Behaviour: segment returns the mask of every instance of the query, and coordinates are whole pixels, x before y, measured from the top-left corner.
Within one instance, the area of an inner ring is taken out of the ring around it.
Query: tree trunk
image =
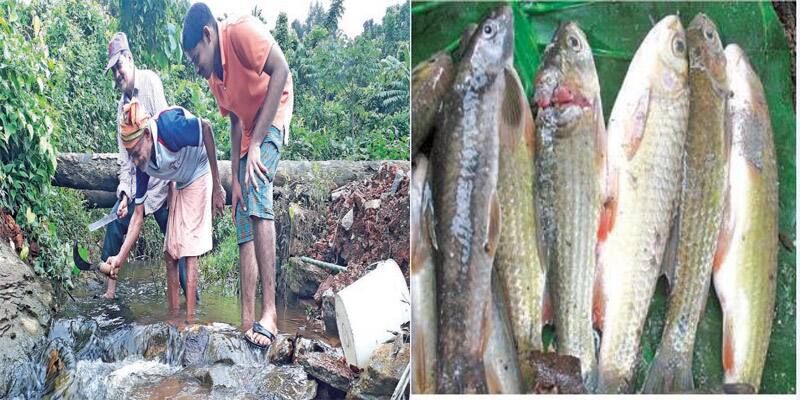
[[[106,208],[114,206],[115,193],[118,183],[117,173],[118,169],[116,153],[89,154],[85,153],[60,153],[57,158],[57,168],[53,183],[57,186],[83,190],[91,206]],[[311,190],[323,190],[328,192],[352,181],[372,176],[383,163],[397,164],[407,171],[410,167],[409,161],[352,161],[340,160],[318,161],[287,161],[280,161],[274,182],[275,188],[302,186],[306,186]],[[227,194],[227,204],[230,204],[231,164],[229,160],[219,160],[220,177]]]

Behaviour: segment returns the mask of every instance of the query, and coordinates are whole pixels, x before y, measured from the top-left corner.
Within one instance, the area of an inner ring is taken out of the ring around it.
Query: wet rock
[[[264,399],[287,400],[310,400],[315,398],[317,393],[317,382],[309,378],[305,370],[301,367],[296,365],[288,366],[277,366],[267,365],[257,373],[256,372],[248,391],[256,394],[258,398]]]
[[[219,324],[215,323],[209,327],[210,332],[205,354],[205,360],[208,364],[221,363],[232,365],[245,365],[266,362],[266,352],[254,348],[245,341],[242,334],[238,330],[231,326],[226,324]]]
[[[181,336],[174,327],[163,322],[147,325],[134,325],[125,329],[121,329],[105,339],[105,350],[102,357],[105,362],[120,361],[131,355],[138,355],[147,360],[154,360],[169,364],[173,362],[178,355],[176,349],[180,348]]]
[[[299,362],[299,357],[312,353],[317,352],[322,352],[333,353],[334,349],[329,345],[319,340],[315,339],[310,339],[299,336],[297,336],[294,342],[295,346],[294,357],[294,362]]]
[[[278,334],[274,343],[270,346],[267,357],[270,363],[275,364],[286,364],[291,362],[294,349],[294,336],[286,334]]]
[[[380,399],[390,397],[394,391],[404,370],[410,361],[410,347],[407,342],[398,350],[393,343],[386,343],[377,347],[371,357],[365,370],[354,384],[348,394],[348,398],[355,399]]]
[[[335,308],[335,296],[333,290],[329,288],[322,295],[322,316],[327,334],[338,336],[338,329],[336,321]]]
[[[240,366],[233,366],[221,364],[216,364],[202,371],[199,378],[201,382],[216,389],[221,387],[232,388],[242,387],[246,379],[244,378],[250,372]]]
[[[354,374],[344,360],[344,358],[332,352],[310,352],[297,357],[298,363],[313,377],[332,386],[337,389],[344,391],[348,390],[354,378]]]
[[[312,297],[317,290],[320,284],[327,278],[329,274],[321,268],[302,261],[298,258],[290,257],[286,265],[286,283],[289,290],[297,296],[303,298],[307,298]]]
[[[51,314],[54,310],[54,305],[51,285],[37,278],[32,268],[19,259],[15,251],[3,239],[0,243],[0,365],[4,365],[10,361],[20,359],[30,352],[36,341],[45,335],[51,320]]]
[[[184,339],[184,349],[182,359],[182,365],[185,366],[198,365],[204,360],[204,356],[209,340],[209,330],[202,326],[195,326],[188,329],[183,333]]]

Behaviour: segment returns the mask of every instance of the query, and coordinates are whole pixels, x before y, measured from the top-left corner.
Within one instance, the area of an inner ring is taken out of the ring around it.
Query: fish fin
[[[523,108],[524,122],[525,125],[524,130],[524,137],[523,137],[526,147],[527,145],[528,152],[531,157],[534,157],[535,152],[536,138],[536,126],[530,106],[523,97],[524,110]]]
[[[733,371],[735,363],[734,354],[734,340],[732,336],[733,334],[732,319],[726,318],[723,314],[723,330],[722,353],[722,360],[723,370],[727,376],[727,374]],[[723,309],[724,311],[724,304]]]
[[[724,261],[728,253],[728,250],[735,227],[735,221],[731,210],[730,197],[730,185],[728,184],[725,190],[724,205],[721,219],[720,230],[718,237],[712,265],[712,270],[715,274],[719,269]]]
[[[649,108],[650,98],[650,90],[648,87],[637,101],[632,118],[626,122],[625,127],[624,147],[626,156],[628,160],[632,159],[638,150],[644,135]]]
[[[518,76],[514,69],[509,67],[504,69],[505,86],[506,86],[501,108],[501,125],[499,130],[501,142],[512,148],[516,146],[521,138],[520,129],[524,128],[524,124],[523,111],[528,107],[524,104],[525,100],[522,94],[522,87]]]
[[[603,276],[604,264],[602,256],[603,251],[602,247],[603,243],[598,242],[596,249],[596,257],[595,276],[593,288],[592,309],[592,319],[593,327],[600,331],[604,330],[603,329],[605,302],[603,282]]]
[[[618,195],[618,186],[619,174],[616,168],[610,169],[606,179],[606,197],[601,212],[597,235],[598,242],[604,242],[614,226],[617,211]]]
[[[489,255],[494,256],[499,238],[501,226],[501,209],[496,191],[493,190],[489,204],[488,215],[489,216],[488,221],[486,242],[484,244],[484,249]]]
[[[692,363],[690,355],[682,354],[675,351],[671,346],[667,345],[662,341],[651,364],[642,389],[642,393],[664,393],[689,392],[694,390],[694,386],[692,374]]]
[[[602,183],[605,183],[605,176],[607,173],[607,134],[603,117],[602,102],[599,94],[594,98],[595,128],[595,142],[597,159],[596,159],[599,169],[602,173],[600,178]]]
[[[661,262],[661,273],[665,275],[670,292],[672,290],[675,279],[675,272],[677,260],[677,255],[679,239],[680,223],[680,213],[676,212],[672,219],[672,221]]]

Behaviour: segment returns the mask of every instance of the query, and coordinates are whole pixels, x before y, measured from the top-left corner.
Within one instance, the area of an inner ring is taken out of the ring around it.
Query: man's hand
[[[125,262],[122,259],[118,253],[117,255],[108,257],[106,262],[110,267],[110,272],[109,274],[112,279],[117,279],[119,270]]]
[[[127,195],[123,192],[120,202],[120,204],[117,210],[117,216],[119,219],[123,219],[127,216],[128,210],[128,199]]]
[[[237,206],[240,202],[244,211],[247,211],[246,205],[243,200],[242,196],[242,192],[240,184],[237,180],[232,180],[231,186],[232,194],[231,192],[232,202],[232,213],[234,225],[236,222],[236,218]]]
[[[260,143],[252,143],[249,147],[248,152],[245,179],[245,188],[249,188],[251,182],[257,191],[258,189],[258,185],[256,177],[260,178],[263,182],[267,181],[265,174],[267,172],[267,168],[263,164],[260,159],[260,149],[259,147]]]
[[[221,184],[216,184],[212,192],[212,211],[214,216],[221,215],[224,209],[226,193],[224,189]]]

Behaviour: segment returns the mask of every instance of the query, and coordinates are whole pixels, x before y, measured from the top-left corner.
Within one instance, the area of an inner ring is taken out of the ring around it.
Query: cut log
[[[111,207],[114,203],[114,193],[118,184],[117,171],[118,173],[117,153],[60,153],[57,157],[57,167],[53,185],[83,190],[90,203],[102,207]],[[290,185],[304,185],[329,191],[335,189],[355,180],[366,178],[377,172],[382,164],[387,163],[400,165],[406,171],[410,166],[409,161],[352,161],[340,160],[318,161],[280,161],[273,185],[278,188]],[[219,160],[220,177],[227,194],[227,204],[230,204],[231,162],[226,160]]]

